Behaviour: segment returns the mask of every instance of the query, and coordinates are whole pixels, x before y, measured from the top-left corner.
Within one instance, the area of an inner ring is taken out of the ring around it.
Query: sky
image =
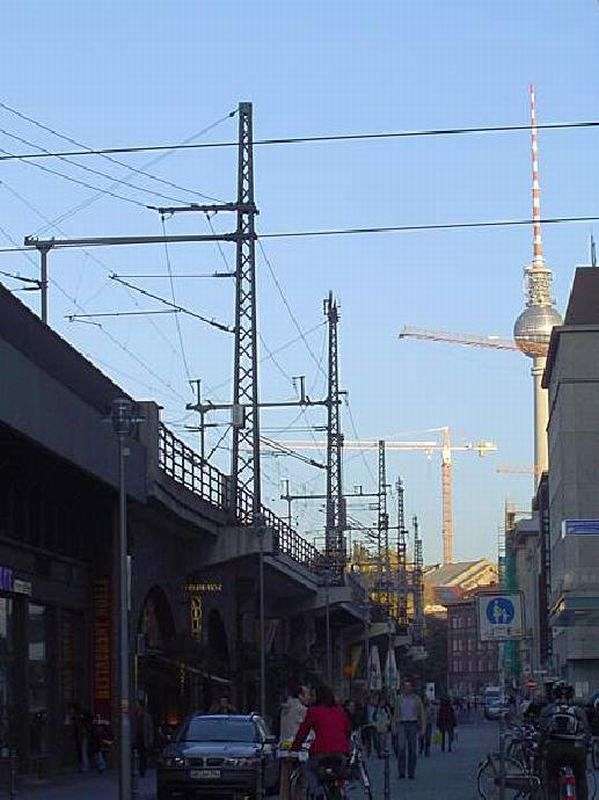
[[[10,107],[90,147],[236,139],[236,119],[226,117],[242,101],[253,102],[255,138],[528,123],[528,83],[536,84],[539,122],[598,120],[599,87],[596,80],[599,4],[593,0],[548,1],[430,0],[196,2],[24,0],[0,5],[3,35],[0,148],[11,153],[72,146],[9,111]],[[454,506],[457,558],[494,556],[506,497],[525,509],[530,503],[532,482],[529,476],[497,474],[498,464],[524,466],[532,463],[532,391],[529,362],[517,353],[473,350],[396,338],[403,324],[508,337],[523,303],[522,269],[532,256],[531,231],[525,227],[344,237],[266,240],[258,261],[260,329],[266,349],[275,350],[299,335],[288,310],[305,330],[310,352],[301,339],[261,364],[262,400],[293,399],[290,376],[305,374],[311,397],[324,397],[322,299],[333,289],[340,306],[341,377],[359,436],[366,439],[435,439],[427,430],[449,425],[455,445],[483,439],[497,442],[497,455],[454,454]],[[261,232],[519,218],[530,217],[530,153],[528,132],[255,148],[256,199]],[[202,378],[206,399],[229,401],[233,338],[191,317],[164,315],[102,319],[102,326],[67,320],[71,314],[156,309],[159,305],[111,281],[110,272],[163,276],[131,281],[172,300],[168,264],[174,273],[223,271],[234,255],[229,245],[194,244],[50,253],[50,324],[138,399],[156,399],[168,424],[186,441],[197,442],[185,404],[193,400],[188,378]],[[5,247],[29,234],[67,237],[163,233],[159,217],[145,205],[201,201],[197,193],[234,200],[236,175],[235,150],[221,149],[114,156],[169,183],[159,183],[100,157],[79,159],[79,163],[138,187],[127,186],[60,160],[37,162],[78,180],[137,201],[108,196],[22,161],[0,161],[0,240]],[[542,211],[546,217],[598,214],[596,129],[540,132]],[[438,561],[441,555],[439,454],[392,453],[387,456],[389,482],[403,476],[407,514],[419,516],[427,563]],[[588,261],[589,224],[545,226],[545,254],[554,271],[557,307],[565,308],[575,265]],[[233,322],[233,285],[229,280],[175,279],[175,302],[227,323]],[[280,482],[287,477],[295,493],[324,491],[323,473],[294,461],[264,457],[264,498],[281,514]],[[263,412],[262,427],[273,438],[310,438],[307,426],[325,423],[321,410],[297,416],[296,410]],[[376,456],[346,453],[345,484],[373,491]],[[322,537],[323,515],[318,503],[295,505],[298,526],[310,536]],[[27,254],[0,253],[0,269],[35,277],[38,263]],[[164,222],[168,233],[208,232],[204,218],[182,215]],[[225,470],[229,466],[225,438],[212,457]],[[38,312],[39,297],[30,291],[16,296]],[[230,230],[234,221],[219,217],[212,222],[217,230]],[[365,523],[374,516],[363,506],[351,512]],[[208,448],[216,447],[224,429],[211,430]],[[343,423],[347,438],[355,438],[347,408]]]

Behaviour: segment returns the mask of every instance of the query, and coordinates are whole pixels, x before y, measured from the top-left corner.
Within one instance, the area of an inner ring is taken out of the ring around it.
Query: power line
[[[102,192],[98,192],[77,205],[71,207],[63,212],[50,223],[48,227],[39,229],[36,233],[38,234],[71,217],[90,206],[102,196]],[[238,110],[234,110],[225,116],[206,126],[185,139],[180,143],[183,145],[190,143],[204,135],[236,114]],[[144,168],[151,167],[159,163],[168,157],[174,151],[165,151],[159,155],[145,162],[142,166]],[[198,192],[199,197],[216,202],[223,202],[220,198]],[[128,167],[128,171],[134,171],[132,167]],[[114,188],[114,184],[109,188]]]
[[[24,197],[16,190],[4,181],[0,181],[0,185],[2,186],[42,220],[48,222],[47,217],[33,204]],[[171,341],[165,335],[152,319],[148,321],[160,338],[164,341],[171,352],[178,358],[178,354]],[[85,249],[84,252],[88,258],[106,272],[110,276],[111,270],[106,263],[93,253]],[[135,306],[139,308],[139,304],[136,298],[130,290],[125,287],[125,291]],[[49,225],[56,230],[62,235],[66,235],[64,231],[58,225],[53,224]],[[28,253],[27,258],[37,269],[37,263]],[[5,232],[9,241],[14,242],[14,238]],[[83,307],[79,306],[80,310],[85,311]]]
[[[178,314],[175,318],[176,326],[181,355],[189,386],[193,395],[192,378],[187,357],[185,350],[184,342],[180,322]],[[176,306],[176,299],[172,268],[169,251],[168,244],[165,240],[164,245],[164,249],[173,306]],[[161,216],[161,223],[163,234],[166,238],[166,230],[164,216]]]
[[[23,163],[38,169],[42,171],[62,178],[70,182],[112,197],[145,209],[147,205],[130,197],[124,196],[110,190],[99,187],[80,180],[58,170],[37,163],[33,161],[19,159]],[[9,152],[0,148],[0,154]]]
[[[336,236],[359,234],[380,234],[398,232],[417,232],[441,230],[489,228],[497,227],[526,226],[533,224],[532,218],[521,219],[493,220],[474,222],[439,223],[390,226],[363,227],[298,231],[289,231],[258,234],[258,239],[277,238]],[[579,223],[599,221],[599,216],[571,216],[543,218],[539,221],[543,224]]]
[[[92,148],[69,136],[54,129],[47,125],[0,101],[0,107],[8,112],[53,135],[78,147],[83,148],[91,154]],[[213,199],[195,190],[181,186],[167,179],[155,175],[142,169],[131,166],[125,162],[119,160],[103,153],[104,159],[119,166],[123,167],[129,171],[146,177],[152,180],[182,191],[192,194],[205,199]],[[236,109],[226,117],[227,119],[235,114]]]
[[[155,196],[181,203],[185,202],[173,197],[130,182],[123,179],[116,178],[115,176],[100,170],[95,169],[79,163],[67,157],[57,156],[58,159],[85,172],[105,178],[117,184],[123,185],[131,189]],[[36,148],[43,154],[47,155],[50,151],[43,147],[27,140],[0,127],[0,133],[8,137]],[[40,166],[34,162],[30,162],[36,166]],[[99,186],[97,191],[103,191]]]
[[[212,319],[207,318],[200,314],[192,311],[186,308],[170,302],[161,297],[150,292],[142,288],[129,283],[113,274],[110,277],[118,283],[142,294],[183,313],[198,319],[206,324],[225,332],[232,333],[233,329],[231,327]]]
[[[522,219],[492,220],[476,222],[462,222],[370,227],[298,231],[289,231],[257,234],[258,245],[262,239],[337,236],[357,234],[382,234],[398,232],[425,232],[439,230],[470,229],[481,229],[532,225],[533,221],[531,218]],[[545,225],[595,222],[599,221],[599,215],[587,215],[583,216],[570,216],[541,218],[540,223]],[[7,248],[0,248],[0,253],[23,252],[37,249],[35,245],[27,245]],[[54,249],[68,248],[73,249],[84,249],[82,244],[61,244],[59,240],[53,245]],[[99,241],[87,241],[85,247],[96,246],[108,246]],[[152,242],[138,242],[138,244],[152,244]]]
[[[262,139],[253,141],[254,146],[262,146],[345,141],[355,141],[447,136],[489,133],[531,131],[531,125],[497,125],[488,126],[464,127],[371,133],[316,135]],[[51,152],[43,156],[33,153],[9,154],[0,158],[0,160],[78,156],[125,154],[145,152],[187,150],[238,147],[238,141],[225,141],[221,142],[146,145]],[[536,126],[538,130],[557,130],[594,128],[599,127],[599,121],[585,121],[541,124]]]

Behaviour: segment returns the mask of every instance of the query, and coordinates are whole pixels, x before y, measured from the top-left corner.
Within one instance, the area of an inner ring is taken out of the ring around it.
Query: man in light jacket
[[[306,715],[310,697],[309,689],[304,686],[295,686],[290,689],[289,697],[282,703],[280,717],[280,748],[282,755],[290,748]],[[294,765],[293,758],[281,756],[280,788],[279,795],[280,800],[289,800],[290,778]]]
[[[414,779],[417,759],[418,742],[419,736],[424,736],[426,729],[426,717],[421,699],[415,692],[413,683],[407,678],[403,684],[403,690],[397,694],[394,716],[394,727],[397,739],[398,767],[399,779],[406,778],[406,760],[407,762],[407,775],[409,779]]]

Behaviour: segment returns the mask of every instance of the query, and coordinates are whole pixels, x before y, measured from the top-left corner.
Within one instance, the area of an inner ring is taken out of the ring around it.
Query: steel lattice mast
[[[235,347],[234,352],[233,425],[231,477],[232,509],[239,509],[239,490],[245,490],[253,494],[252,519],[242,520],[250,524],[261,512],[260,438],[258,381],[257,322],[255,261],[255,218],[253,160],[252,103],[239,103],[238,177],[236,245]]]
[[[414,538],[414,564],[412,576],[413,584],[414,620],[414,644],[422,644],[424,637],[424,608],[423,585],[423,544],[419,532],[418,520],[415,515],[413,518]]]
[[[384,440],[379,440],[378,445],[378,508],[377,531],[377,548],[379,591],[382,605],[389,611],[390,607],[390,569],[389,546],[389,519],[387,509],[387,490],[385,444]]]
[[[407,530],[405,526],[404,491],[403,482],[399,476],[396,481],[397,505],[397,620],[400,626],[407,626]]]
[[[327,422],[327,459],[326,540],[325,549],[328,560],[338,568],[343,568],[346,559],[344,533],[346,527],[342,469],[343,437],[341,430],[340,397],[338,361],[338,306],[330,292],[328,297],[324,302],[324,312],[328,322],[328,381],[327,404],[328,417]]]

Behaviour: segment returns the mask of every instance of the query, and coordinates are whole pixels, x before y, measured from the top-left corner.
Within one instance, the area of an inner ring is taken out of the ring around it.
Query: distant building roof
[[[472,561],[457,562],[443,565],[426,573],[424,577],[425,582],[431,586],[446,586],[457,585],[472,573],[477,571],[481,568],[486,568],[493,565],[488,559],[485,558]]]

